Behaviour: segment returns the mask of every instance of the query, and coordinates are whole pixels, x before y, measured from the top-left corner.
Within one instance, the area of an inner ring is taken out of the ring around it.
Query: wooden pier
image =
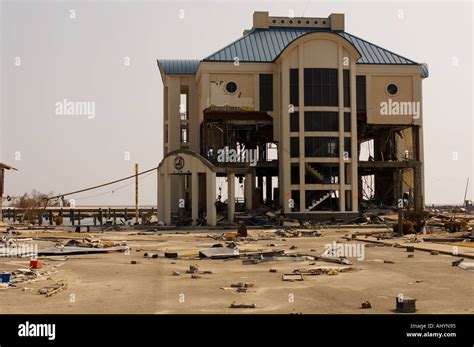
[[[25,215],[32,212],[36,215],[37,219],[35,224],[42,225],[54,225],[54,216],[58,216],[62,217],[63,221],[68,220],[72,226],[81,226],[81,221],[86,218],[92,218],[92,224],[87,224],[90,226],[102,226],[105,224],[110,224],[114,225],[127,223],[127,221],[134,220],[135,216],[135,207],[61,207],[51,207],[31,209],[21,208],[9,207],[3,209],[1,219],[2,221],[15,222],[23,221]],[[144,207],[138,209],[139,221],[139,225],[144,223],[143,217],[146,216],[156,214],[156,208],[152,207]],[[29,223],[34,223],[30,219]]]

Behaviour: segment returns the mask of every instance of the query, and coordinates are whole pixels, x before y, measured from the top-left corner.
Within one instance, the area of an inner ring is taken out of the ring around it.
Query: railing
[[[53,207],[21,208],[9,207],[3,209],[1,219],[2,221],[6,220],[12,222],[22,222],[26,220],[31,223],[42,225],[45,219],[48,223],[46,224],[53,225],[55,216],[59,216],[61,220],[68,218],[71,225],[76,225],[81,226],[81,220],[87,218],[92,218],[92,226],[104,225],[104,221],[111,220],[113,225],[116,225],[118,219],[131,220],[135,218],[135,208],[121,207],[122,208],[100,207]],[[156,208],[150,207],[148,208],[139,208],[139,221],[143,221],[143,216],[156,213]]]

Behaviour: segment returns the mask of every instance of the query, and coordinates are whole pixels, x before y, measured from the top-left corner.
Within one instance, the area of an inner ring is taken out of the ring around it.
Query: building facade
[[[236,205],[235,179],[244,185],[244,208],[254,210],[262,204],[279,205],[287,215],[311,217],[351,216],[358,213],[363,205],[369,202],[381,206],[405,205],[419,211],[424,207],[422,108],[422,80],[428,76],[427,67],[345,32],[343,14],[332,14],[326,18],[300,18],[272,17],[266,12],[254,12],[252,29],[245,31],[241,38],[202,60],[157,60],[164,86],[163,135],[164,157],[158,168],[158,217],[167,224],[173,223],[172,215],[185,216],[193,223],[216,224],[216,211],[219,207],[216,178],[227,177],[227,219],[234,222]]]

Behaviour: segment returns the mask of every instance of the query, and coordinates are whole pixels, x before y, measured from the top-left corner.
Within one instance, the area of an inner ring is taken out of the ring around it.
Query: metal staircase
[[[318,179],[322,182],[324,182],[325,179],[323,175],[316,169],[312,167],[309,163],[305,163],[305,166],[306,172],[310,174],[314,177]]]
[[[311,211],[320,204],[332,195],[332,192],[328,192],[320,197],[317,201],[313,200],[312,205],[308,206],[308,210]]]

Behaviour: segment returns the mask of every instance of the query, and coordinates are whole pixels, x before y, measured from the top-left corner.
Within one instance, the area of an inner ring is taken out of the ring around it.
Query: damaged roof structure
[[[268,12],[254,12],[253,27],[245,31],[242,37],[201,60],[157,60],[164,86],[163,135],[164,157],[158,168],[158,203],[159,219],[173,225],[172,216],[188,214],[192,224],[216,225],[221,196],[216,179],[224,176],[227,181],[227,220],[234,223],[237,209],[254,210],[263,205],[279,207],[287,217],[319,219],[354,218],[365,204],[373,203],[379,206],[396,206],[400,203],[417,211],[424,210],[424,197],[422,80],[428,76],[427,66],[380,47],[345,31],[344,14],[332,14],[326,18],[294,18],[269,16]],[[243,200],[236,196],[236,181],[243,186]]]

